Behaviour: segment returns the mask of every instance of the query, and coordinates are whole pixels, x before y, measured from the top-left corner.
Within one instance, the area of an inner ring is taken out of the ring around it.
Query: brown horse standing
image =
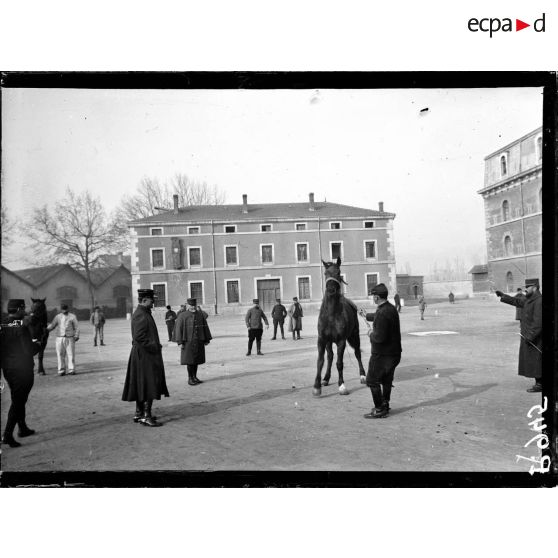
[[[360,381],[364,385],[366,379],[361,357],[358,316],[355,304],[341,293],[341,284],[342,280],[340,272],[341,259],[337,258],[336,263],[321,261],[325,267],[325,291],[318,319],[318,350],[317,373],[313,389],[313,395],[321,396],[321,387],[329,384],[333,359],[333,343],[337,344],[337,362],[339,393],[343,395],[348,394],[343,377],[343,357],[347,342],[353,347],[359,367]],[[327,351],[328,359],[326,373],[322,383],[321,372],[323,367],[325,350]]]
[[[46,298],[40,299],[31,298],[32,302],[31,310],[30,314],[31,320],[30,326],[32,337],[40,341],[40,349],[38,353],[38,374],[42,376],[46,374],[43,364],[43,358],[49,335],[49,331],[47,329],[48,321],[46,303],[45,305]]]

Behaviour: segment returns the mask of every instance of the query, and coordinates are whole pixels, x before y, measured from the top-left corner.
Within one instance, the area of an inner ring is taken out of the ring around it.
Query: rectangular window
[[[224,230],[225,233],[236,233],[236,225],[225,225]]]
[[[167,305],[166,298],[166,284],[162,283],[163,284],[152,284],[152,288],[154,292],[155,297],[154,304],[155,307],[164,307]]]
[[[272,225],[270,224],[262,224],[261,226],[260,224],[261,232],[270,232],[272,229]]]
[[[152,249],[151,251],[152,263],[152,269],[164,268],[164,250],[162,249]]]
[[[364,221],[364,228],[374,228],[374,221]]]
[[[299,300],[310,300],[310,277],[298,277],[298,296]]]
[[[227,296],[227,303],[239,303],[239,280],[231,280],[226,282]]]
[[[263,264],[272,264],[273,262],[273,245],[262,245],[261,248],[261,260]]]
[[[188,234],[199,234],[200,232],[200,227],[196,226],[189,226],[187,229]]]
[[[365,244],[365,255],[366,259],[372,259],[376,258],[376,253],[375,249],[376,243],[375,241],[366,241]]]
[[[296,223],[295,228],[295,230],[300,231],[302,231],[307,230],[307,226],[306,223]]]
[[[342,246],[341,242],[333,242],[330,244],[331,248],[331,260],[334,261],[338,258],[342,258],[342,256],[341,251],[342,253],[341,246]]]
[[[372,273],[370,274],[366,274],[366,282],[367,296],[371,296],[372,292],[372,288],[378,284],[378,274],[376,273]]]
[[[190,267],[201,266],[201,248],[198,247],[192,248],[193,247],[189,248],[189,263]]]
[[[297,262],[307,262],[308,260],[308,243],[296,243]]]
[[[226,265],[238,265],[237,248],[236,246],[225,246],[225,251]]]
[[[341,227],[341,222],[330,222],[330,229],[340,229]]]
[[[163,229],[161,228],[151,228],[151,235],[153,236],[162,235],[163,233]]]
[[[203,304],[203,283],[201,282],[191,282],[190,285],[190,297],[195,298],[196,298],[197,302],[198,306],[199,305]]]

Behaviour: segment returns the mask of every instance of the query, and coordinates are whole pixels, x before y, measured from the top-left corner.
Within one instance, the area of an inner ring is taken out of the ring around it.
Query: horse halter
[[[326,286],[329,281],[332,281],[336,283],[340,286],[341,286],[341,282],[337,279],[333,277],[329,277],[327,278],[326,279]]]

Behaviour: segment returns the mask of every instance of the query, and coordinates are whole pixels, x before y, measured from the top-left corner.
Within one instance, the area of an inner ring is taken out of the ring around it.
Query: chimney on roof
[[[243,194],[242,199],[243,197],[243,202],[242,213],[248,213],[247,194]]]
[[[311,211],[315,211],[314,193],[309,193],[309,210]]]
[[[382,212],[384,211],[384,204],[383,202],[379,202],[379,211]]]
[[[178,205],[178,194],[174,194],[173,196],[174,208],[174,213],[176,216],[179,212]]]

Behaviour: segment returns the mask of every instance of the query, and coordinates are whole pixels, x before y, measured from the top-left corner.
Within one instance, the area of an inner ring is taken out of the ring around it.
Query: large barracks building
[[[493,153],[485,158],[485,177],[484,186],[478,193],[483,196],[485,209],[485,221],[488,261],[488,279],[493,289],[511,292],[524,285],[527,278],[539,278],[542,282],[542,130],[539,128]]]
[[[378,210],[374,210],[314,200],[314,195],[310,193],[308,203],[249,204],[245,194],[242,204],[178,207],[178,197],[174,196],[174,209],[130,223],[133,291],[142,288],[152,288],[158,297],[156,306],[163,307],[169,304],[175,307],[190,297],[196,298],[206,311],[223,314],[242,312],[251,305],[253,298],[259,298],[264,310],[270,310],[277,297],[288,303],[296,295],[302,303],[320,303],[323,295],[323,267],[321,261],[331,261],[341,256],[343,273],[346,281],[345,294],[354,299],[367,299],[373,286],[381,282],[386,283],[391,295],[395,292],[396,276],[393,234],[393,213],[385,212],[381,201]]]

